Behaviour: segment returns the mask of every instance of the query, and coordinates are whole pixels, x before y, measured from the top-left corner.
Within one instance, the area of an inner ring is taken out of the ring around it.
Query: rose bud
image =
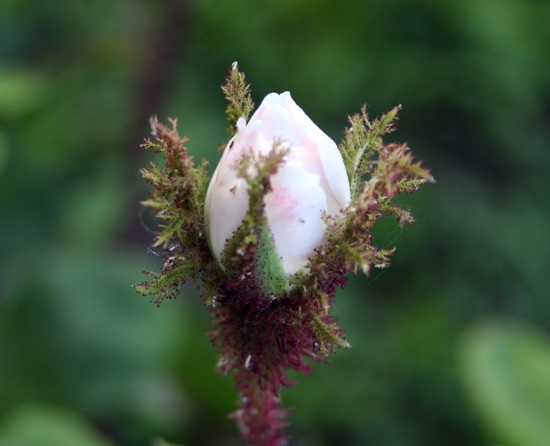
[[[336,214],[350,203],[350,185],[343,159],[336,145],[304,112],[293,100],[289,92],[280,94],[272,93],[266,96],[247,124],[243,117],[238,120],[236,133],[227,145],[210,182],[206,197],[205,214],[209,246],[219,262],[225,245],[242,223],[249,207],[248,182],[238,174],[238,167],[244,157],[254,153],[267,155],[277,143],[289,150],[278,170],[270,179],[271,191],[264,198],[266,219],[279,258],[286,275],[292,275],[304,267],[315,249],[323,243],[327,227],[322,218],[323,211],[330,216]]]

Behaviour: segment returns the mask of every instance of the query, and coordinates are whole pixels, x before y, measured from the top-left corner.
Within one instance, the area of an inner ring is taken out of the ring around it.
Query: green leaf
[[[508,321],[493,321],[483,323],[469,330],[463,337],[461,345],[461,372],[469,395],[487,428],[504,444],[512,446],[547,446],[550,438],[550,340],[547,335],[530,326]]]
[[[40,108],[46,102],[50,86],[48,81],[43,75],[31,72],[18,68],[0,67],[0,117],[5,118],[19,118]]]
[[[3,421],[0,430],[0,445],[7,446],[115,446],[112,442],[97,433],[82,419],[75,414],[64,410],[35,406],[22,407]]]

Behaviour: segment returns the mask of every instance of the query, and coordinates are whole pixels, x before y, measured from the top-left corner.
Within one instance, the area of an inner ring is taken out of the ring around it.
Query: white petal
[[[291,115],[288,112],[284,107],[278,104],[274,104],[268,106],[263,109],[261,114],[259,117],[263,123],[263,127],[262,131],[265,138],[273,142],[279,140],[283,140],[292,144],[296,137]]]
[[[274,104],[278,104],[281,102],[280,95],[276,93],[272,92],[265,96],[265,97],[260,105],[256,110],[255,114],[262,109],[262,107]]]
[[[350,185],[349,181],[341,153],[334,142],[331,139],[330,142],[319,146],[319,155],[324,171],[324,175],[328,184],[327,195],[329,199],[334,205],[329,206],[329,214],[333,214],[348,206],[350,202]]]
[[[322,131],[294,101],[289,92],[285,92],[280,95],[280,102],[289,110],[294,124],[300,128],[294,132],[303,135],[301,143],[310,147],[315,147],[322,166],[324,180],[321,181],[323,188],[326,184],[329,214],[334,214],[339,210],[346,207],[350,201],[350,188],[349,181],[341,153],[332,139]]]
[[[207,227],[208,242],[215,256],[219,261],[226,243],[241,224],[248,209],[248,201],[247,184],[243,179],[238,177],[237,167],[243,157],[243,136],[246,132],[245,121],[239,119],[237,126],[238,130],[236,134],[227,145],[209,184],[205,202],[205,220]]]
[[[247,185],[244,180],[235,176],[233,180],[222,181],[219,175],[214,174],[207,193],[205,211],[208,239],[212,251],[219,261],[227,240],[231,238],[233,234],[241,224],[248,210],[248,200]]]
[[[320,245],[326,231],[326,226],[321,217],[321,211],[326,210],[326,201],[325,194],[319,183],[320,176],[306,172],[299,163],[289,160],[272,179],[273,192],[268,193],[265,198],[267,219],[274,238],[276,248],[282,259],[286,274],[293,274],[306,265],[309,257],[315,248]]]

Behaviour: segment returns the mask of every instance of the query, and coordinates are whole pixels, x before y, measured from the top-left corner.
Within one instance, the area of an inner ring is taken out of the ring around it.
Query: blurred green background
[[[142,270],[160,267],[156,255],[148,251],[154,225],[137,204],[149,191],[137,172],[153,156],[137,148],[148,132],[148,116],[178,117],[180,131],[192,137],[188,147],[198,159],[204,155],[215,165],[218,145],[226,138],[225,106],[219,87],[234,59],[250,80],[256,104],[269,92],[290,90],[296,102],[338,142],[347,118],[366,102],[373,116],[403,103],[397,140],[407,141],[438,181],[399,201],[417,215],[416,226],[399,230],[392,221],[382,221],[375,236],[382,246],[397,246],[393,267],[366,277],[353,277],[333,308],[354,347],[333,357],[332,364],[317,364],[311,376],[294,376],[300,385],[283,392],[284,404],[295,409],[290,414],[292,445],[547,445],[550,437],[550,203],[550,4],[547,0],[357,1],[270,0],[264,1],[91,0],[63,1],[0,0],[0,446],[67,445],[160,445],[161,439],[185,445],[239,445],[235,427],[225,416],[237,403],[232,381],[216,375],[216,355],[204,333],[212,327],[193,284],[185,285],[180,297],[157,308],[129,288],[143,279]]]

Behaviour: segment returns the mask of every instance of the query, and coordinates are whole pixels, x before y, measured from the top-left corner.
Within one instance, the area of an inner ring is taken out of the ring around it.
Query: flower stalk
[[[195,162],[186,149],[187,138],[179,136],[174,119],[168,127],[152,119],[152,135],[141,147],[164,154],[164,165],[151,164],[141,171],[143,178],[152,185],[151,198],[141,203],[154,212],[160,225],[153,244],[164,260],[160,273],[146,272],[148,281],[133,287],[159,305],[166,299],[175,298],[186,281],[192,279],[201,283],[203,299],[215,325],[209,336],[220,353],[218,368],[221,374],[233,376],[240,396],[239,408],[232,414],[245,441],[252,445],[276,446],[287,444],[285,412],[280,397],[280,388],[293,385],[286,374],[289,369],[309,374],[312,362],[323,361],[338,349],[349,347],[344,331],[330,312],[338,289],[346,286],[347,274],[361,270],[367,276],[372,266],[389,266],[394,249],[382,249],[373,244],[372,229],[377,220],[384,215],[395,216],[399,225],[414,223],[413,215],[392,202],[398,194],[412,192],[433,179],[427,169],[414,160],[406,144],[384,144],[382,137],[395,129],[399,106],[376,120],[370,120],[366,108],[348,119],[350,123],[338,148],[303,112],[286,93],[268,96],[249,120],[254,104],[244,75],[234,64],[222,89],[227,101],[230,140],[213,177],[209,180],[207,161]]]

